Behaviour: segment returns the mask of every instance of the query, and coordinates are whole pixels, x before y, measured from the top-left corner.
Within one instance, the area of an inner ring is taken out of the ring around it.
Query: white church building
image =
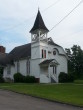
[[[39,83],[49,83],[56,82],[56,84],[59,80],[58,77],[61,71],[62,72],[68,73],[67,65],[67,61],[68,59],[66,54],[63,48],[57,44],[51,39],[53,38],[48,38],[48,33],[49,31],[45,25],[39,10],[38,11],[37,16],[33,26],[31,30],[30,29],[31,37],[31,43],[23,45],[16,47],[6,56],[5,61],[5,65],[3,75],[4,79],[9,79],[13,80],[13,75],[18,72],[26,76],[26,75],[35,76]]]

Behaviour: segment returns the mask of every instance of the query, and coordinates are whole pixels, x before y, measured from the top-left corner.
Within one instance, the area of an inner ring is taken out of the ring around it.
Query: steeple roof
[[[32,28],[30,31],[31,33],[36,30],[39,29],[45,30],[47,33],[49,31],[45,25],[41,15],[39,9],[36,17],[36,19]]]

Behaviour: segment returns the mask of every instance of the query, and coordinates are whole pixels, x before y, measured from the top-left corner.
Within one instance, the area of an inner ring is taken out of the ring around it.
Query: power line
[[[10,31],[10,30],[15,28],[23,24],[28,21],[28,20],[33,18],[35,16],[33,16],[20,23],[9,28],[8,28],[1,30],[0,31]]]
[[[23,22],[13,26],[12,27],[1,30],[0,31],[10,31],[10,30],[15,28],[23,24],[29,20],[35,17],[35,15],[33,15],[33,16],[23,21]],[[55,5],[60,1],[62,0],[58,0],[52,4],[40,12],[42,12],[43,13],[53,6]]]
[[[83,0],[82,0],[79,2],[80,3],[76,5],[68,14],[55,25],[49,30],[51,31],[56,27],[64,20],[77,8],[81,5],[82,2],[83,4]]]
[[[58,0],[51,5],[43,10],[42,12],[44,12],[53,6],[57,4],[57,3],[61,1],[62,0]]]
[[[62,38],[66,38],[64,37],[72,36],[81,32],[82,30],[83,32],[83,29],[79,30],[78,32],[74,32],[63,36],[60,37]],[[55,39],[57,40],[61,39],[59,38],[60,39]]]
[[[61,21],[59,21],[56,25],[53,26],[53,28],[50,31],[52,31],[56,27],[66,18],[71,14],[78,6],[81,5],[81,3],[83,2],[83,0],[81,0],[79,4],[74,7]],[[46,10],[49,9],[50,7],[54,6],[53,4],[48,7],[48,8],[46,8]],[[60,0],[57,0],[54,4],[58,3]],[[31,18],[29,18],[26,20],[24,22],[34,17],[33,15]],[[11,28],[11,29],[16,28],[16,26]],[[20,26],[22,23],[19,24]],[[43,12],[45,11],[45,8]],[[18,26],[18,25],[17,25]],[[4,31],[4,30],[3,31]],[[6,30],[5,31],[6,31]]]

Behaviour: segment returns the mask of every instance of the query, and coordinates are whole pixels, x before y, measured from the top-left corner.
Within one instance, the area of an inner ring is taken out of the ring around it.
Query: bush
[[[20,73],[15,73],[14,76],[14,82],[24,82],[24,76]]]
[[[0,83],[3,83],[4,81],[3,76],[4,75],[0,74]]]
[[[24,82],[27,83],[35,83],[36,81],[34,76],[25,76],[25,78]]]
[[[36,80],[34,76],[30,76],[30,79],[31,83],[35,83],[36,81]]]
[[[14,82],[21,83],[35,83],[36,81],[35,77],[33,76],[24,76],[20,73],[16,73],[15,75],[14,73]]]
[[[62,83],[73,82],[74,80],[74,78],[72,74],[68,74],[63,72],[61,72],[59,76],[59,82]]]
[[[66,73],[62,72],[61,72],[59,76],[59,82],[62,83],[63,83],[67,82],[68,76]]]

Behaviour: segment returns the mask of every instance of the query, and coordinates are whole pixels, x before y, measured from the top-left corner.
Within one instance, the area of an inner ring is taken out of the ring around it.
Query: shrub
[[[59,82],[62,83],[63,83],[67,82],[68,76],[66,73],[62,72],[61,72],[59,76]]]
[[[0,83],[3,83],[4,81],[3,76],[4,75],[0,74]]]
[[[36,81],[34,76],[25,76],[24,82],[27,83],[35,83]]]
[[[14,82],[24,82],[24,76],[20,73],[15,73],[14,76]]]
[[[74,80],[74,78],[72,74],[67,74],[63,72],[61,72],[59,76],[59,82],[62,83],[73,82]]]
[[[36,80],[34,76],[30,76],[30,79],[31,83],[35,83],[36,81]]]
[[[35,83],[36,81],[35,77],[33,76],[25,76],[20,73],[15,73],[14,76],[14,82],[21,83]]]

